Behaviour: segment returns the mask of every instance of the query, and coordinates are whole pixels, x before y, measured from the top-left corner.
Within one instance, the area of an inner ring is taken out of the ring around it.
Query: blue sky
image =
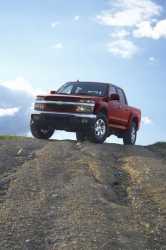
[[[0,132],[13,133],[13,129],[4,130],[4,123],[8,117],[10,122],[17,116],[22,109],[22,98],[20,98],[20,93],[27,97],[27,102],[26,113],[31,105],[31,100],[30,95],[38,90],[45,91],[51,89],[55,89],[63,83],[67,81],[80,79],[85,80],[111,82],[124,88],[126,92],[130,105],[141,108],[143,117],[142,127],[138,139],[138,144],[149,144],[157,141],[166,140],[166,124],[165,120],[166,114],[166,63],[165,59],[166,41],[166,4],[161,1],[142,0],[138,1],[134,0],[90,0],[79,1],[73,0],[46,0],[12,1],[7,0],[0,3],[0,31],[1,35],[0,44],[0,88],[0,93],[1,97],[0,104]],[[10,90],[9,101],[5,99],[3,94],[4,88]],[[19,93],[19,103],[14,101],[18,98],[10,99],[11,94],[15,95]]]

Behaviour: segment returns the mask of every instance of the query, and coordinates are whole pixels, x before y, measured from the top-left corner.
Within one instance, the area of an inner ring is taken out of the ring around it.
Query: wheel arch
[[[106,107],[101,107],[98,112],[98,113],[102,113],[103,114],[107,117],[108,115],[108,111]]]

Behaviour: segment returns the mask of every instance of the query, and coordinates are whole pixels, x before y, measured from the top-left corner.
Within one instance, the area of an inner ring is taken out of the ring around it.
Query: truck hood
[[[105,97],[101,97],[87,96],[71,95],[53,94],[55,95],[50,94],[52,95],[42,96],[40,97],[45,97],[43,98],[47,101],[57,101],[76,102],[85,101],[83,100],[87,101],[88,100],[97,102],[105,99],[103,98]]]

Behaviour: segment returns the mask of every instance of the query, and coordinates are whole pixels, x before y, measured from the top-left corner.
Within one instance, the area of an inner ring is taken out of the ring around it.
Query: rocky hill
[[[120,249],[125,250],[166,249],[166,144],[162,143],[147,147],[135,146],[124,146],[113,144],[98,145],[87,143],[82,144],[70,141],[43,141],[20,138],[0,140],[0,250],[109,250]]]

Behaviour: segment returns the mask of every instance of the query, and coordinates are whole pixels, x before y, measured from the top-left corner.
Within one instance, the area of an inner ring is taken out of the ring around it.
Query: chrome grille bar
[[[89,106],[93,107],[96,105],[93,103],[88,103],[76,102],[72,102],[58,101],[46,101],[42,100],[44,101],[37,101],[39,100],[35,101],[35,103],[44,104],[50,104],[65,105],[76,105]]]
[[[57,112],[42,111],[38,111],[34,110],[32,113],[32,115],[49,114],[56,115],[60,115],[73,116],[77,117],[90,118],[94,118],[95,120],[96,116],[95,114],[88,114],[74,113]]]

